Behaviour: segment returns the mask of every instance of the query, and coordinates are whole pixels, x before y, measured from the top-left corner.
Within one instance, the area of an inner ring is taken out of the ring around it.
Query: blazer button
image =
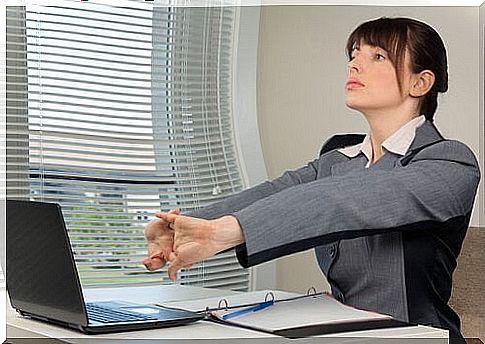
[[[336,251],[337,251],[335,246],[331,246],[331,248],[329,250],[330,257],[333,258],[336,256]]]
[[[336,298],[339,302],[343,302],[344,301],[344,297],[342,293],[338,293],[336,297]]]

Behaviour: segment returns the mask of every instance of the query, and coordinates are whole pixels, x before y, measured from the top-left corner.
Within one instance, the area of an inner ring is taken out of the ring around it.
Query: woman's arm
[[[423,222],[442,223],[451,219],[466,216],[472,208],[480,176],[477,162],[472,152],[464,145],[455,141],[443,141],[420,151],[405,167],[397,167],[389,171],[368,169],[342,176],[328,177],[287,189],[259,201],[233,214],[239,221],[245,240],[245,246],[238,249],[238,257],[244,266],[250,266],[282,256],[341,239],[348,239],[390,231],[401,230]]]
[[[255,202],[280,192],[293,186],[310,182],[316,180],[318,169],[318,160],[314,160],[305,166],[293,171],[287,171],[278,178],[271,181],[267,181],[260,184],[211,204],[202,208],[184,213],[187,216],[205,219],[215,219],[225,215],[234,213],[241,210]]]
[[[229,216],[224,216],[214,220],[205,220],[165,213],[157,215],[172,224],[175,231],[174,253],[171,258],[172,265],[169,270],[172,279],[178,269],[209,257],[222,250],[236,246],[239,260],[243,266],[250,266],[282,256],[337,240],[420,227],[425,223],[436,228],[443,228],[446,222],[455,219],[465,219],[471,210],[480,177],[478,166],[472,152],[462,143],[451,141],[443,141],[420,151],[407,166],[386,170],[363,169],[347,175],[333,177],[329,176],[314,181],[288,188],[258,201]]]
[[[272,181],[265,182],[261,184],[197,210],[184,213],[186,219],[188,215],[193,221],[184,221],[189,231],[195,227],[190,224],[195,223],[201,232],[201,236],[207,235],[213,226],[205,220],[212,219],[217,219],[226,215],[239,211],[245,207],[259,200],[298,184],[310,182],[316,179],[318,159],[301,168],[293,171],[285,172],[282,176]],[[213,246],[189,246],[192,248],[197,247],[199,252],[193,253],[186,250],[188,258],[183,261],[173,262],[174,256],[170,257],[174,243],[174,230],[170,229],[166,220],[162,218],[155,218],[145,226],[145,236],[148,248],[148,256],[142,261],[148,270],[155,270],[163,267],[168,260],[172,260],[172,264],[169,270],[171,278],[175,278],[175,274],[178,265],[182,267],[221,251],[220,241],[215,241]],[[228,221],[216,221],[220,235],[230,229],[232,234],[243,236],[235,218],[231,217],[233,226],[235,223],[238,227],[228,228]],[[169,212],[175,214],[180,214],[179,209],[174,209]],[[222,248],[230,248],[235,245],[229,246],[225,243]],[[241,243],[244,241],[230,241]],[[227,234],[222,237],[227,239]],[[181,240],[179,231],[179,242]],[[223,222],[224,226],[220,226]]]

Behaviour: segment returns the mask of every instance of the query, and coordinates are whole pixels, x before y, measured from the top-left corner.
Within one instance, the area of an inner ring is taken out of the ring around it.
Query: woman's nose
[[[356,72],[360,72],[362,68],[360,62],[359,64],[356,58],[354,58],[348,62],[348,66],[349,72],[353,71]]]

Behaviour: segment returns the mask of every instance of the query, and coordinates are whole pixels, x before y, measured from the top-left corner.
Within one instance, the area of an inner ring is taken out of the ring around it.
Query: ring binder
[[[227,320],[246,315],[247,314],[253,312],[257,312],[265,309],[273,305],[274,305],[274,300],[269,300],[271,301],[266,301],[258,304],[255,306],[239,309],[231,313],[228,313],[222,316],[222,320]]]
[[[220,309],[228,309],[228,303],[227,299],[223,298],[224,299],[219,300],[218,307]],[[222,303],[226,304],[224,305],[226,306],[221,306]]]
[[[308,296],[315,295],[317,294],[316,289],[313,285],[312,287],[311,287],[307,290],[307,294]]]
[[[310,296],[316,296],[325,294],[329,294],[325,292],[316,292],[316,288],[312,287],[308,290],[313,289],[314,293],[307,292],[307,294],[288,298],[280,299],[276,299],[274,293],[270,291],[265,294],[264,300],[261,300],[261,302],[246,303],[244,304],[230,305],[227,299],[223,298],[218,301],[218,307],[212,308],[207,307],[203,312],[207,314],[208,313],[216,311],[231,310],[237,308],[242,308],[247,307],[256,306],[263,302],[273,301],[275,303],[290,301],[306,298]]]
[[[263,301],[267,302],[272,301],[274,302],[275,300],[275,296],[273,292],[268,292],[265,296],[265,300]],[[271,299],[268,298],[271,297]]]
[[[235,326],[282,336],[289,338],[298,338],[322,334],[382,328],[408,326],[409,324],[396,320],[390,316],[355,308],[341,303],[334,298],[327,292],[318,292],[315,287],[310,287],[304,295],[292,296],[296,294],[288,293],[284,294],[280,291],[265,291],[249,293],[253,297],[235,297],[244,293],[219,299],[207,299],[207,304],[202,301],[193,302],[189,301],[186,307],[180,307],[180,302],[177,308],[204,314],[206,321],[212,321],[226,325]],[[234,304],[230,303],[237,299],[242,300]],[[218,305],[211,309],[210,305]]]

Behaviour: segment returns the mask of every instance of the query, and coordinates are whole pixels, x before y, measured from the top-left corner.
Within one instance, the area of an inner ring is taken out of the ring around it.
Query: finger
[[[168,258],[168,261],[172,262],[177,259],[177,256],[175,252],[171,252]]]
[[[149,270],[151,269],[151,262],[149,258],[144,258],[142,262],[148,271]]]
[[[152,271],[155,269],[152,267],[152,263],[150,258],[145,258],[142,262],[147,270]]]
[[[174,208],[167,212],[159,211],[158,210],[155,214],[155,216],[159,217],[163,215],[164,214],[171,214],[180,215],[181,212],[179,208]]]
[[[151,258],[155,256],[160,256],[161,252],[162,252],[161,249],[160,244],[159,242],[149,241],[147,244],[148,249],[148,253],[147,256]]]
[[[186,264],[182,263],[182,260],[178,259],[174,259],[176,260],[172,261],[170,266],[168,269],[169,278],[173,281],[176,281],[177,277],[177,273],[179,269],[186,268],[184,269],[190,268],[194,265],[192,264]]]
[[[161,252],[160,254],[155,254],[149,257],[149,266],[153,272],[154,269],[155,270],[162,268],[166,263],[166,259],[162,256]]]
[[[159,231],[160,223],[164,221],[157,218],[157,219],[152,220],[145,225],[144,228],[144,234],[145,238],[147,241],[151,241],[155,239]]]
[[[181,212],[179,208],[176,208],[172,209],[167,213],[172,214],[180,215]]]
[[[155,214],[156,217],[164,219],[164,217],[167,213],[168,215],[168,213],[160,211],[157,211]]]
[[[176,208],[171,210],[167,213],[175,215],[180,215],[180,209],[178,208]],[[175,219],[174,222],[169,222],[168,227],[169,228],[172,230],[175,230]]]
[[[164,220],[172,224],[179,215],[174,213],[157,212],[155,215],[155,216]]]
[[[172,209],[168,212],[164,212],[160,211],[156,212],[155,215],[156,217],[166,221],[168,222],[172,222],[169,219],[173,219],[173,217],[169,217],[167,220],[167,215],[173,215],[177,216],[180,215],[181,212],[179,208],[176,208]]]
[[[155,214],[155,216],[166,221],[173,222],[173,220],[174,219],[179,215],[175,213],[167,213],[163,211],[157,211]],[[172,220],[172,221],[168,221],[171,220]]]
[[[181,232],[180,234],[180,231],[176,231],[174,228],[173,246],[173,251],[177,251],[180,246],[184,244],[183,240],[183,236]]]
[[[168,274],[171,281],[175,282],[177,278],[177,271],[181,269],[183,266],[183,264],[181,260],[177,258],[175,258],[171,263],[170,267],[168,269]]]
[[[169,244],[168,242],[166,246],[162,248],[162,256],[165,261],[170,261],[170,258],[173,252],[173,239]]]
[[[148,257],[143,260],[143,263],[147,269],[147,270],[152,271],[156,270],[164,266],[166,262],[160,255],[154,255],[149,257]]]

